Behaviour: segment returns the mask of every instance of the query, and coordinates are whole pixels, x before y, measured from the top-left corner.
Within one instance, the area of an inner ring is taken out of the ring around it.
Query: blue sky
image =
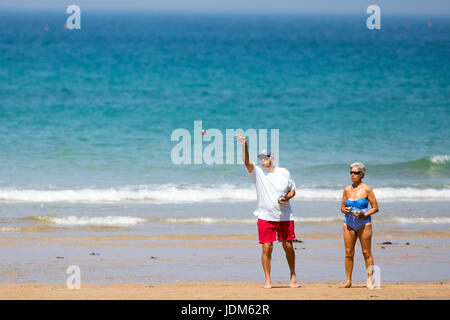
[[[380,6],[382,13],[405,14],[450,14],[450,0],[124,0],[4,0],[0,0],[0,9],[10,8],[19,9],[64,9],[71,4],[75,4],[84,9],[113,10],[166,11],[202,11],[225,12],[279,12],[302,13],[363,13],[369,5],[374,4]]]

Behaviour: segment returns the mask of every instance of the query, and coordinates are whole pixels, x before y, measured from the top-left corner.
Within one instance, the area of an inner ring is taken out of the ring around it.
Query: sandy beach
[[[450,299],[450,283],[446,272],[448,266],[449,232],[430,232],[424,229],[420,232],[410,233],[385,230],[377,233],[373,240],[373,249],[377,264],[381,270],[381,288],[370,290],[365,287],[365,272],[359,245],[355,256],[354,283],[351,289],[338,288],[344,279],[343,246],[340,234],[314,232],[304,235],[295,242],[297,274],[301,288],[290,288],[284,254],[279,243],[275,244],[272,267],[273,286],[271,290],[263,289],[263,276],[260,265],[260,248],[255,234],[169,234],[151,235],[127,233],[117,234],[97,234],[66,236],[12,234],[0,236],[0,299],[153,299],[235,299],[239,300],[252,299],[345,299]],[[65,283],[69,276],[66,272],[69,265],[78,265],[81,270],[81,290],[69,290]]]
[[[121,299],[170,300],[174,299],[183,300],[191,299],[208,300],[305,300],[311,299],[316,300],[332,299],[341,300],[361,300],[375,299],[388,300],[393,299],[397,300],[418,299],[450,299],[450,282],[424,283],[403,283],[385,284],[379,289],[368,290],[363,283],[355,283],[351,289],[340,289],[338,283],[303,283],[300,288],[290,288],[288,283],[274,283],[272,289],[263,289],[261,283],[249,282],[199,282],[153,285],[122,283],[107,285],[84,285],[78,290],[70,290],[64,285],[36,284],[0,284],[0,299],[21,299],[56,300],[60,299],[69,300],[86,299],[90,300]]]
[[[348,300],[395,299],[450,299],[450,134],[449,127],[450,113],[449,6],[390,6],[380,28],[369,28],[370,14],[357,2],[320,8],[277,2],[270,6],[216,1],[185,5],[161,4],[152,9],[144,0],[115,5],[115,1],[82,1],[82,22],[72,29],[72,12],[57,0],[40,5],[25,1],[0,1],[0,254],[0,300],[21,299],[52,300],[56,299],[279,300],[337,299]],[[354,199],[352,208],[362,209],[358,200],[369,199],[371,211],[373,264],[363,238],[364,254],[375,271],[375,282],[381,289],[366,289],[367,269],[360,240],[356,243],[352,277],[353,288],[339,288],[346,279],[342,198]],[[293,220],[295,225],[294,251],[284,251],[281,242],[274,243],[270,272],[273,289],[263,289],[265,278],[257,218],[270,221]],[[72,291],[65,285],[74,275],[82,287]],[[294,263],[299,289],[289,286]],[[242,147],[241,132],[247,139],[248,158]],[[289,195],[289,205],[276,202],[280,196]],[[257,165],[249,176],[247,159]],[[353,184],[354,194],[342,191]],[[356,314],[354,309],[336,311]],[[383,309],[370,309],[375,315]]]
[[[58,224],[59,220],[52,221],[26,216],[20,220],[16,219],[0,235],[0,299],[240,299],[282,299],[450,299],[448,269],[450,262],[450,233],[444,224],[393,224],[380,215],[381,221],[374,224],[374,235],[372,243],[375,265],[379,268],[381,289],[369,290],[365,287],[366,273],[360,245],[356,245],[353,279],[354,287],[348,290],[338,288],[345,279],[344,259],[345,253],[340,220],[333,217],[328,220],[308,223],[307,219],[300,219],[296,225],[297,238],[294,242],[297,278],[301,285],[300,289],[292,289],[288,287],[289,271],[281,244],[275,242],[272,260],[272,290],[263,290],[264,275],[261,266],[261,251],[254,222],[239,219],[249,212],[254,203],[236,204],[208,204],[186,206],[135,204],[119,209],[117,216],[139,217],[140,212],[163,212],[177,217],[173,222],[154,220],[129,226],[110,226],[102,224],[113,216],[101,217],[102,205],[72,204],[74,211],[87,212],[84,218],[59,217],[64,222],[84,222],[79,225]],[[29,204],[7,204],[2,207],[9,212],[18,212],[23,216],[27,211],[43,217],[50,208]],[[307,214],[320,204],[320,212],[332,212],[335,203],[320,202],[316,203],[297,202],[298,211]],[[81,290],[69,290],[65,285],[70,275],[67,271],[70,266],[78,266],[81,274]],[[236,216],[235,220],[208,220],[208,209],[232,211]],[[435,210],[429,203],[402,204],[409,210]],[[198,221],[182,220],[186,207],[200,217]],[[397,203],[383,203],[384,216],[397,211]],[[85,220],[91,222],[99,220],[101,225],[84,224]],[[436,211],[445,204],[439,204]]]

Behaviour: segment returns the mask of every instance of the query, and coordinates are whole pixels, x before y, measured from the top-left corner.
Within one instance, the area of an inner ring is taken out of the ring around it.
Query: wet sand
[[[160,287],[154,296],[161,299],[234,299],[253,299],[255,295],[261,299],[359,299],[357,291],[366,279],[365,267],[358,243],[356,247],[353,281],[361,284],[342,295],[342,290],[334,292],[339,283],[345,279],[344,260],[344,247],[341,233],[303,233],[295,243],[297,279],[304,285],[298,297],[284,288],[274,288],[281,292],[278,298],[259,290],[264,277],[260,260],[261,250],[256,234],[156,234],[152,235],[128,233],[116,234],[81,234],[77,231],[73,235],[61,234],[27,234],[13,233],[0,237],[0,289],[4,298],[39,297],[37,291],[42,290],[42,299],[57,299],[59,293],[63,299],[79,297],[80,293],[66,293],[65,284],[68,277],[67,268],[72,265],[80,266],[81,282],[89,299],[102,299],[102,295],[120,299],[128,297],[121,292],[121,282],[132,288],[129,293],[133,299],[154,299],[147,296],[147,288]],[[424,230],[412,233],[379,230],[373,239],[372,246],[375,263],[380,268],[382,289],[390,289],[397,299],[422,298],[419,294],[423,288],[431,288],[433,283],[449,283],[448,268],[450,264],[450,232],[432,232]],[[275,284],[288,280],[288,269],[281,244],[275,243],[272,261],[272,279]],[[427,291],[423,298],[440,297],[441,293],[434,295],[433,291]],[[444,288],[444,296],[449,299],[448,284],[437,288]],[[195,290],[196,286],[205,286],[205,291],[210,293],[203,296],[201,290]],[[257,291],[240,291],[239,287],[247,287]],[[365,298],[378,298],[367,296],[365,289],[362,293]],[[403,282],[409,289],[404,289],[398,282]],[[418,292],[410,296],[410,289]],[[216,291],[215,286],[223,288]]]
[[[253,233],[254,234],[227,234],[223,235],[201,234],[175,234],[153,235],[119,235],[97,236],[62,237],[30,236],[24,236],[12,237],[4,236],[0,237],[0,245],[5,245],[9,242],[20,241],[43,241],[47,242],[70,241],[122,241],[145,240],[216,240],[257,240],[257,235]],[[424,230],[424,231],[411,233],[398,231],[380,232],[374,235],[373,239],[381,239],[390,238],[394,239],[413,238],[450,238],[450,232],[437,232]],[[305,233],[301,234],[301,239],[341,239],[343,236],[339,233]]]

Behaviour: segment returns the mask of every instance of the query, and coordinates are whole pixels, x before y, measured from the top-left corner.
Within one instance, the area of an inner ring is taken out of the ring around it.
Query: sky
[[[138,11],[175,11],[198,12],[271,12],[304,13],[363,13],[369,5],[375,4],[381,8],[381,13],[404,14],[441,14],[450,15],[450,0],[0,0],[0,9],[12,9],[27,10],[48,9],[63,10],[72,4],[76,4],[82,9],[109,11],[123,10]]]

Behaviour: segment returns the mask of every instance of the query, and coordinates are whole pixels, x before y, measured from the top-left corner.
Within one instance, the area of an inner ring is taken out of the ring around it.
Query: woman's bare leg
[[[344,224],[343,228],[344,232],[345,254],[345,262],[346,278],[346,282],[340,288],[347,288],[351,287],[351,282],[353,266],[354,258],[354,248],[358,237],[358,233]]]
[[[366,270],[368,270],[368,274],[367,287],[369,288],[373,288],[373,267],[369,269],[369,267],[374,265],[374,262],[371,250],[372,230],[372,226],[370,222],[360,228],[358,231],[358,235],[361,245],[363,255],[365,260]]]

